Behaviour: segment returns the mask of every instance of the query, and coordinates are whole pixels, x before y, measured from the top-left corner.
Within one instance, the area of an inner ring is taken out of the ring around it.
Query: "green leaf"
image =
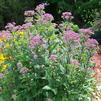
[[[51,90],[51,87],[47,86],[45,86],[44,85],[43,90]]]
[[[56,89],[53,89],[47,85],[42,88],[43,90],[52,91],[56,96],[57,92]]]

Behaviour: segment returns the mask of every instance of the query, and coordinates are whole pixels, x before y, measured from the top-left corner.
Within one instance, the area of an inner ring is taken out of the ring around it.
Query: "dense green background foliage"
[[[34,0],[0,0],[0,27],[2,27],[8,22],[17,21],[15,22],[19,24],[23,23],[23,18],[24,20],[23,14],[24,10],[31,9],[34,7]]]
[[[44,2],[46,2],[50,4],[47,8],[46,11],[51,13],[55,16],[55,20],[58,21],[60,21],[60,17],[58,16],[62,13],[61,12],[68,10],[72,12],[75,17],[74,21],[80,25],[81,26],[85,26],[83,25],[89,26],[93,23],[92,22],[96,16],[96,12],[99,12],[101,8],[101,0],[0,0],[0,26],[4,26],[6,23],[11,21],[15,21],[19,24],[23,23],[24,20],[23,15],[24,10],[28,9],[32,9],[33,8],[38,4]]]
[[[43,0],[49,2],[49,3],[53,3],[57,4],[58,11],[60,11],[60,12],[68,10],[72,12],[75,17],[75,21],[81,25],[81,26],[87,24],[87,25],[91,25],[91,23],[94,19],[96,16],[96,12],[99,12],[101,8],[101,0]]]

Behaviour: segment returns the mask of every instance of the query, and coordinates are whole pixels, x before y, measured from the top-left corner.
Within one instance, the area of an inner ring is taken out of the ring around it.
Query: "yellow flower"
[[[22,37],[26,34],[25,33],[24,31],[18,31],[18,36],[19,34],[21,38]]]
[[[6,58],[5,58],[3,54],[0,54],[0,64],[4,62]]]
[[[4,64],[2,67],[2,71],[1,69],[2,72],[6,70],[8,66],[9,65]]]
[[[0,37],[0,42],[2,42],[2,39]]]
[[[0,54],[0,65],[1,69],[0,67],[0,72],[2,72],[6,70],[8,66],[9,65],[5,64],[4,63],[6,59],[6,57],[4,57],[4,54]]]
[[[5,48],[10,48],[10,44],[8,43],[6,43]]]
[[[3,40],[2,36],[1,38],[0,36],[0,42],[4,41]]]
[[[19,32],[19,33],[22,37],[24,34],[24,32]]]
[[[1,64],[1,68],[0,72],[4,72],[8,67],[8,65],[7,64],[3,64],[2,66]]]

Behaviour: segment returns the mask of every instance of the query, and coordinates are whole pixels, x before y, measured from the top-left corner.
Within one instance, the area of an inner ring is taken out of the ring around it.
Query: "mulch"
[[[91,60],[95,63],[95,67],[93,67],[93,69],[95,72],[94,76],[92,76],[96,78],[98,90],[94,92],[93,92],[92,96],[91,100],[92,99],[91,101],[101,101],[101,91],[100,93],[101,87],[101,47],[100,45],[99,53],[94,55]]]
[[[92,61],[95,63],[95,67],[93,67],[93,69],[95,72],[94,78],[95,77],[97,81],[97,83],[101,83],[101,54],[97,54],[92,57]]]

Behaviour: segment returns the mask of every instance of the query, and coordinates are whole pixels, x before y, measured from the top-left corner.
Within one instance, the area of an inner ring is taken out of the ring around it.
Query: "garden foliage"
[[[72,12],[75,17],[74,22],[78,23],[80,27],[81,25],[81,27],[83,26],[87,26],[85,27],[93,25],[92,23],[95,19],[96,15],[96,13],[100,13],[101,7],[101,1],[99,0],[38,0],[43,2],[44,1],[48,3],[52,3],[50,4],[53,5],[53,9],[49,9],[53,12],[54,12],[55,9],[56,12],[52,14],[54,14],[55,15],[58,20],[58,15],[55,14],[57,12],[57,13],[58,14],[64,11],[68,10]]]
[[[96,12],[100,12],[101,8],[101,1],[99,0],[0,0],[0,28],[4,28],[4,26],[7,22],[14,21],[18,24],[22,24],[24,20],[23,13],[24,10],[31,9],[35,8],[35,5],[43,2],[46,2],[50,4],[46,9],[47,12],[51,12],[55,17],[55,21],[59,21],[62,19],[59,16],[62,12],[68,10],[72,12],[75,17],[74,21],[80,26],[85,26],[83,25],[90,26],[91,26],[96,16]]]
[[[22,24],[24,22],[24,18],[23,14],[24,10],[31,9],[34,7],[35,7],[35,1],[33,0],[0,0],[0,29],[5,27],[4,26],[4,25],[9,22],[12,21],[10,22],[14,21],[18,24]]]
[[[45,13],[44,9],[47,4],[41,4],[36,7],[34,11],[33,10],[25,11],[24,16],[25,14],[25,24],[16,26],[17,25],[13,22],[14,23],[8,23],[4,30],[0,32],[0,98],[5,101],[90,101],[90,98],[95,86],[95,81],[93,77],[93,64],[90,60],[90,59],[96,52],[97,47],[98,43],[95,39],[90,39],[90,35],[94,33],[93,32],[90,28],[84,29],[79,29],[79,27],[71,22],[73,18],[71,12],[66,12],[62,13],[62,17],[63,21],[62,20],[60,24],[53,23],[54,18],[51,14],[47,13]]]

